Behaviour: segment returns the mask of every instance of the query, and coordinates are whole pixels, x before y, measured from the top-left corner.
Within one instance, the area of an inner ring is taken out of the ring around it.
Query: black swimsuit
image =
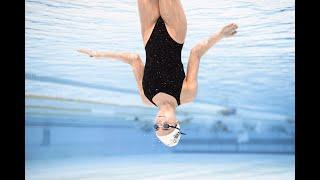
[[[157,106],[152,100],[153,97],[160,92],[163,92],[172,96],[176,99],[178,105],[180,105],[180,96],[183,83],[185,76],[184,68],[181,59],[181,52],[183,45],[177,42],[171,38],[167,30],[164,22],[161,16],[160,16],[157,21],[149,39],[145,47],[146,55],[146,60],[143,79],[142,84],[145,96],[156,106]]]

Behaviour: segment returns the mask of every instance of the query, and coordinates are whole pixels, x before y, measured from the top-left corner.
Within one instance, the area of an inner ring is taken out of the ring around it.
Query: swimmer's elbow
[[[139,66],[143,65],[142,61],[139,54],[131,54],[127,57],[130,59],[130,63],[128,64],[130,64],[134,67],[141,67]]]
[[[207,51],[209,42],[207,41],[209,40],[204,40],[200,42],[193,47],[190,52],[191,54],[189,55],[197,56],[195,57],[201,58],[206,51]]]
[[[198,58],[199,59],[201,57],[200,50],[198,46],[194,47],[190,50],[190,56],[194,56]]]

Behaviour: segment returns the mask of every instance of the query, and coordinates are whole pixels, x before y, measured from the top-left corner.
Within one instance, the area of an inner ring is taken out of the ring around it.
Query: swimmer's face
[[[161,127],[156,131],[155,131],[158,136],[163,136],[169,134],[173,131],[174,131],[174,128],[170,128],[166,130],[162,128],[163,124],[168,124],[172,126],[175,126],[178,122],[178,120],[176,118],[175,113],[170,111],[171,112],[161,112],[159,111],[156,116],[155,119],[155,124],[156,124]]]

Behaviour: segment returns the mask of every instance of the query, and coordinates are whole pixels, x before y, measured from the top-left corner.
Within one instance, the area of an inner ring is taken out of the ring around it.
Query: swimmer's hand
[[[232,24],[227,25],[221,29],[219,33],[221,37],[230,37],[237,33],[236,29],[239,27],[234,23],[230,23]]]
[[[81,53],[89,55],[89,57],[93,57],[97,58],[98,56],[98,55],[97,51],[90,50],[86,49],[78,49],[77,51]]]

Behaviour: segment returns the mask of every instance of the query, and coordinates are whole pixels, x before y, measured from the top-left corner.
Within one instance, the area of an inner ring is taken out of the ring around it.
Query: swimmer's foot
[[[89,57],[97,57],[97,53],[98,54],[96,51],[85,49],[81,49],[77,50],[78,52],[89,55]]]
[[[223,37],[230,37],[234,35],[234,33],[235,35],[237,31],[235,30],[239,27],[234,23],[230,23],[232,24],[227,25],[220,30],[219,34]]]

